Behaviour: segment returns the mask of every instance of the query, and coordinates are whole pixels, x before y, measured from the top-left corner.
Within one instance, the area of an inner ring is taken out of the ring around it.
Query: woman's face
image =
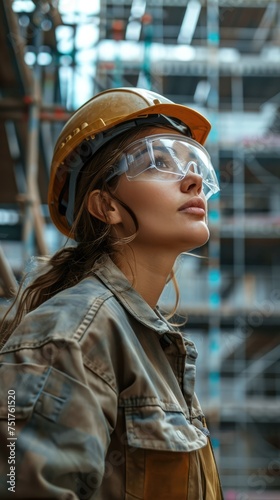
[[[175,182],[169,181],[162,182],[142,180],[128,180],[125,174],[121,175],[118,185],[114,191],[114,195],[134,212],[139,225],[139,229],[137,235],[131,244],[134,248],[136,244],[139,250],[157,252],[169,250],[176,254],[196,248],[206,243],[209,237],[209,232],[207,224],[207,209],[206,200],[202,188],[202,178],[197,174],[190,172],[181,180]],[[135,228],[131,218],[124,208],[120,207],[123,222],[116,228],[120,236],[128,236],[134,233]],[[152,127],[142,132],[139,138],[158,134],[172,134],[180,136],[175,130]]]

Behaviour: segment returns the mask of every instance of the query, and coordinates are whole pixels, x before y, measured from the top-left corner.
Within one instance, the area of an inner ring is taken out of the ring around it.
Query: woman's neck
[[[165,286],[175,261],[176,257],[172,256],[155,253],[147,254],[146,251],[144,255],[136,249],[126,246],[122,251],[115,256],[114,260],[116,264],[124,274],[135,289],[153,309],[156,307],[160,296]]]

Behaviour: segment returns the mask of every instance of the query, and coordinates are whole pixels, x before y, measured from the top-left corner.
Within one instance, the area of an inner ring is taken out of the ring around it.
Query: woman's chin
[[[210,236],[210,232],[208,226],[205,224],[203,224],[203,228],[202,226],[199,231],[193,233],[192,236],[192,241],[188,242],[187,247],[184,251],[188,251],[193,250],[200,247],[204,245],[208,242]]]

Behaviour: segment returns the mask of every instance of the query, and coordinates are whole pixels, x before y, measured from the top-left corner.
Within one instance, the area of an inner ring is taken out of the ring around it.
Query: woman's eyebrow
[[[159,146],[155,145],[154,147],[153,145],[153,151],[158,151],[164,153],[176,153],[175,149],[173,147],[169,146]]]
[[[148,152],[146,147],[144,146],[140,149],[141,148],[137,148],[137,150],[135,152],[127,153],[127,157],[130,157],[128,156],[132,155],[134,159],[135,160],[143,158],[144,155],[148,155],[149,159],[150,157],[149,152]]]

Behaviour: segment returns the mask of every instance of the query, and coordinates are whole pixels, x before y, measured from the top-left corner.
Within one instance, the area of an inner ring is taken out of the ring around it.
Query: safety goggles
[[[160,134],[139,139],[135,141],[124,150],[122,155],[118,164],[114,166],[112,171],[106,179],[107,182],[116,176],[121,176],[124,172],[129,181],[170,182],[175,182],[184,179],[189,173],[194,173],[202,177],[203,185],[203,189],[206,199],[219,191],[219,183],[208,152],[197,142],[192,139],[187,137],[165,134]]]

